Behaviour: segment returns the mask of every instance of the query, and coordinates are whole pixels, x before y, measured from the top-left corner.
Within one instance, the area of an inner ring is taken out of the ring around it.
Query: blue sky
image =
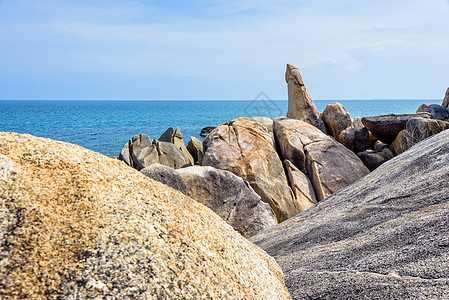
[[[246,0],[143,1],[127,0],[0,0],[0,99],[220,99],[254,99],[262,90],[273,99],[287,99],[284,71],[287,62],[297,64],[314,99],[441,99],[449,85],[449,0],[313,0]]]

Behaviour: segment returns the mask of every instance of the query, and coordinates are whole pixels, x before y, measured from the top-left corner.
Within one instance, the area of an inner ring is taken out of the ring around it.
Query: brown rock
[[[0,267],[0,293],[4,299],[95,299],[196,299],[203,298],[226,299],[290,299],[283,282],[283,274],[276,262],[263,251],[240,235],[208,208],[176,191],[148,178],[118,161],[71,144],[26,135],[0,133],[0,214],[0,251],[2,255]]]
[[[184,153],[184,154],[189,160],[191,165],[194,165],[194,160],[192,156],[186,147],[183,138],[180,128],[173,129],[173,127],[170,127],[163,133],[159,139],[159,141],[172,143],[173,144],[180,150]]]
[[[203,143],[197,138],[192,136],[191,135],[190,140],[187,145],[187,149],[193,157],[195,164],[200,165],[201,165],[202,159],[204,154],[203,147]]]
[[[286,171],[287,176],[295,198],[295,202],[302,212],[316,204],[317,202],[314,189],[312,184],[306,175],[293,165],[289,160],[285,160],[284,164]]]
[[[205,151],[202,163],[203,166],[211,166],[220,169],[229,171],[249,182],[251,186],[262,199],[265,202],[269,204],[275,213],[279,222],[281,222],[299,213],[300,209],[295,206],[292,192],[288,184],[283,167],[275,148],[274,142],[266,128],[261,124],[247,118],[237,118],[229,123],[225,123],[218,126],[204,141]]]
[[[302,171],[308,176],[312,183],[318,200],[322,200],[340,189],[358,180],[370,172],[363,164],[359,158],[351,151],[313,126],[301,121],[282,117],[274,119],[274,134],[282,159],[291,161],[298,169]]]
[[[449,104],[449,87],[446,92],[445,96],[442,103],[442,107],[447,108],[448,108]]]
[[[396,138],[400,131],[404,129],[407,121],[414,117],[431,118],[431,114],[423,112],[424,113],[404,114],[393,114],[383,115],[368,117],[363,117],[362,121],[365,127],[377,138],[383,142],[387,144],[391,144]]]
[[[269,204],[262,202],[260,196],[253,190],[249,184],[242,179],[231,172],[210,167],[202,166],[195,166],[177,170],[187,186],[187,195],[210,208],[237,231],[245,237],[249,237],[261,232],[277,224],[277,220],[275,215]]]
[[[288,110],[287,117],[300,120],[308,123],[318,128],[326,134],[326,131],[323,120],[322,120],[309,92],[304,83],[300,72],[297,66],[289,63],[286,70],[285,79],[288,85]]]
[[[344,107],[343,105],[337,102],[334,102],[326,106],[321,115],[325,125],[327,133],[333,137],[338,138],[339,134],[344,130],[352,125],[352,120],[350,115]]]
[[[260,123],[265,126],[268,131],[272,133],[273,131],[273,120],[267,117],[252,117],[251,119]]]

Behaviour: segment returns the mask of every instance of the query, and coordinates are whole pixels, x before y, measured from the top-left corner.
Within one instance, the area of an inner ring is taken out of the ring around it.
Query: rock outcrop
[[[186,185],[179,173],[174,169],[167,166],[156,163],[148,166],[140,171],[143,174],[148,177],[164,184],[185,194],[187,193]]]
[[[25,135],[1,133],[0,138],[0,262],[0,295],[6,299],[169,299],[264,299],[290,299],[283,282],[283,274],[276,262],[263,251],[240,235],[208,208],[176,191],[148,178],[118,161],[71,144]]]
[[[449,87],[446,92],[445,96],[442,103],[442,107],[444,108],[448,108],[449,104]]]
[[[340,189],[358,180],[369,173],[369,170],[365,167],[360,159],[351,151],[313,126],[304,122],[298,120],[281,117],[274,120],[274,134],[282,159],[291,161],[296,167],[308,176],[312,183],[318,200],[322,200]]]
[[[449,182],[448,172],[449,150],[449,131],[444,131],[416,145],[404,153],[383,164],[373,172],[354,184],[336,193],[305,212],[251,239],[276,258],[286,274],[286,283],[294,299],[445,299],[449,293],[449,228],[448,224],[449,206]]]
[[[338,139],[340,133],[344,130],[352,125],[352,120],[350,115],[344,107],[343,105],[337,102],[334,102],[326,106],[321,115],[326,128],[327,133],[332,136]]]
[[[249,182],[251,186],[262,199],[265,202],[269,204],[275,213],[279,222],[281,222],[295,215],[300,212],[300,208],[296,206],[293,197],[293,193],[288,185],[287,180],[282,163],[276,151],[273,139],[270,134],[264,126],[258,122],[245,118],[237,118],[229,123],[225,123],[218,126],[211,134],[207,136],[204,142],[205,152],[202,163],[203,166],[211,166],[220,169],[229,171]]]
[[[251,119],[260,123],[265,126],[268,131],[272,133],[273,131],[273,120],[267,117],[252,117]]]
[[[362,122],[365,127],[378,139],[385,143],[390,144],[394,141],[401,130],[405,129],[406,124],[409,119],[417,117],[426,118],[431,118],[431,113],[421,112],[423,113],[405,114],[391,114],[375,116],[365,117],[362,118]]]
[[[422,104],[417,110],[416,112],[427,112],[431,114],[433,119],[441,120],[444,121],[448,121],[449,117],[449,112],[447,109],[440,105],[434,104]]]
[[[317,203],[315,192],[312,184],[307,176],[292,164],[289,160],[285,160],[284,165],[289,183],[294,195],[296,205],[299,207],[301,211],[304,211],[311,207]]]
[[[261,232],[277,224],[277,219],[269,204],[262,202],[260,196],[253,190],[249,184],[239,177],[228,171],[216,169],[217,168],[202,166],[195,166],[177,170],[187,186],[187,195],[197,201],[205,205],[211,209],[237,231],[245,237],[249,237]]]
[[[202,128],[202,129],[200,133],[200,137],[201,136],[205,137],[210,133],[217,127],[215,126],[209,126]]]
[[[414,145],[420,142],[429,137],[449,128],[449,122],[438,120],[433,119],[415,118],[411,118],[406,124],[406,128],[400,132],[395,140],[390,146],[390,149],[397,155],[402,153]]]
[[[189,158],[179,149],[172,143],[155,140],[152,143],[150,139],[145,133],[140,135],[136,135],[125,144],[119,155],[119,159],[123,161],[130,166],[138,170],[140,170],[154,163],[159,163],[174,168],[179,168],[189,166],[191,165]]]
[[[192,156],[186,147],[183,138],[180,128],[173,129],[173,127],[169,127],[161,136],[158,141],[173,143],[179,150],[181,150],[184,154],[189,160],[191,165],[194,165],[194,160]]]
[[[190,140],[187,145],[187,149],[190,153],[193,158],[195,164],[197,165],[201,165],[202,159],[204,154],[203,147],[203,143],[197,138],[192,136],[191,135]]]
[[[300,72],[297,66],[289,63],[286,69],[285,79],[288,85],[288,108],[287,117],[300,120],[310,124],[318,128],[326,134],[326,131],[324,123],[320,116],[320,114],[315,105],[309,92],[304,83]]]

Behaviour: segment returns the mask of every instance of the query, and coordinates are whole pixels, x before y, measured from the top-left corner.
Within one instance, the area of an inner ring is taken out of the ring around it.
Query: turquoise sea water
[[[125,143],[135,134],[145,133],[153,139],[157,138],[169,127],[180,127],[186,143],[191,135],[200,138],[199,133],[204,126],[215,126],[221,123],[229,121],[237,117],[267,116],[272,118],[287,114],[287,101],[133,101],[29,101],[0,101],[0,131],[26,133],[34,135],[77,144],[108,156],[117,156]],[[358,117],[391,113],[412,113],[423,103],[441,103],[435,100],[344,100],[338,102],[342,103],[353,117]],[[326,105],[335,101],[317,100],[315,102],[320,112],[324,109]]]

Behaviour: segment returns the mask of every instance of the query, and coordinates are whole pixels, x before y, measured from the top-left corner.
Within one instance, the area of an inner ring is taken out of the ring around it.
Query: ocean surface
[[[180,127],[186,144],[192,135],[201,139],[199,133],[204,126],[215,126],[224,122],[228,122],[237,117],[267,116],[273,118],[286,115],[288,104],[286,100],[274,101],[270,100],[236,101],[39,101],[35,100],[25,101],[11,101],[1,100],[0,105],[0,131],[26,133],[41,137],[73,143],[103,154],[109,156],[117,156],[124,145],[133,135],[145,133],[152,139],[156,139],[169,127]],[[413,113],[423,103],[442,103],[436,100],[339,100],[353,117],[360,117],[391,113]],[[316,100],[315,104],[320,112],[330,103],[335,102],[330,100]]]

